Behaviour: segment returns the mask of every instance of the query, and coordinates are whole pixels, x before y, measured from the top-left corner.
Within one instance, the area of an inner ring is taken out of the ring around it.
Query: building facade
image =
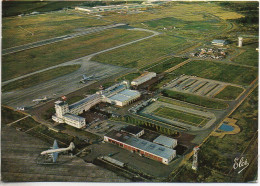
[[[132,86],[137,86],[141,85],[141,84],[146,82],[150,80],[154,77],[156,77],[156,73],[154,72],[146,72],[144,73],[140,76],[134,79],[131,83]]]

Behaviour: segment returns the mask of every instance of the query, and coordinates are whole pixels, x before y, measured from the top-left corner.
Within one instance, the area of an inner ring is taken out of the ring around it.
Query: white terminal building
[[[146,72],[144,73],[140,76],[134,79],[131,83],[132,86],[137,86],[152,79],[152,78],[156,77],[156,73],[154,72]]]
[[[118,83],[104,90],[96,92],[96,94],[91,95],[77,102],[70,105],[65,101],[56,101],[55,104],[55,109],[56,113],[52,117],[53,120],[59,123],[65,123],[74,127],[79,128],[86,126],[86,122],[84,118],[77,115],[84,113],[82,112],[88,110],[93,106],[101,102],[107,102],[121,107],[130,104],[139,98],[141,95],[138,91],[132,90],[129,89],[129,83],[128,81],[124,81],[120,83]]]

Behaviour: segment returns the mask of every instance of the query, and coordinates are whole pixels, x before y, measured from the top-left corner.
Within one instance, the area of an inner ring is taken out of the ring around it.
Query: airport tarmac
[[[115,74],[122,72],[126,70],[126,68],[105,64],[97,63],[99,62],[88,61],[88,58],[82,58],[78,60],[73,60],[74,64],[82,64],[81,68],[74,72],[43,83],[37,85],[26,89],[14,91],[10,92],[2,93],[2,104],[4,104],[15,108],[18,107],[28,107],[33,106],[38,103],[32,102],[33,99],[37,99],[42,98],[46,96],[49,99],[60,97],[81,88],[86,86],[99,80],[107,78]],[[79,82],[84,74],[87,76],[95,74],[95,76],[101,79],[90,81],[84,84]]]
[[[101,167],[95,165],[91,163],[86,163],[81,159],[76,157],[64,156],[60,156],[65,158],[57,161],[63,161],[63,164],[53,165],[40,165],[36,163],[36,159],[41,152],[48,149],[51,145],[27,134],[16,130],[14,128],[4,125],[2,127],[1,136],[1,156],[2,160],[1,165],[1,177],[2,181],[7,182],[23,182],[50,181],[54,182],[56,181],[79,182],[83,181],[88,182],[129,182],[130,180],[117,175],[114,173]]]
[[[209,97],[211,98],[213,97],[221,91],[228,85],[238,86],[238,85],[227,83],[222,82],[208,79],[206,79],[194,76],[183,75],[173,80],[166,86],[163,88],[169,90],[187,93],[195,94],[201,96]]]

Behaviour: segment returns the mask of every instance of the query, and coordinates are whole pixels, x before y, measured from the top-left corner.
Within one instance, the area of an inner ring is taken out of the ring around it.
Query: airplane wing
[[[53,149],[58,149],[59,148],[56,140],[54,140]]]
[[[86,75],[83,75],[83,78],[84,80],[87,79]]]
[[[55,163],[58,157],[58,152],[54,152],[52,153],[53,161]]]

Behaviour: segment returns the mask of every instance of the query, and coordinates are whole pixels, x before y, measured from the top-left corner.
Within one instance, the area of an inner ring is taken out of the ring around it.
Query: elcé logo
[[[234,160],[234,162],[233,167],[235,171],[237,168],[243,168],[239,171],[238,172],[239,175],[243,170],[249,166],[249,162],[248,164],[247,159],[244,159],[244,157],[238,158],[237,156]]]

